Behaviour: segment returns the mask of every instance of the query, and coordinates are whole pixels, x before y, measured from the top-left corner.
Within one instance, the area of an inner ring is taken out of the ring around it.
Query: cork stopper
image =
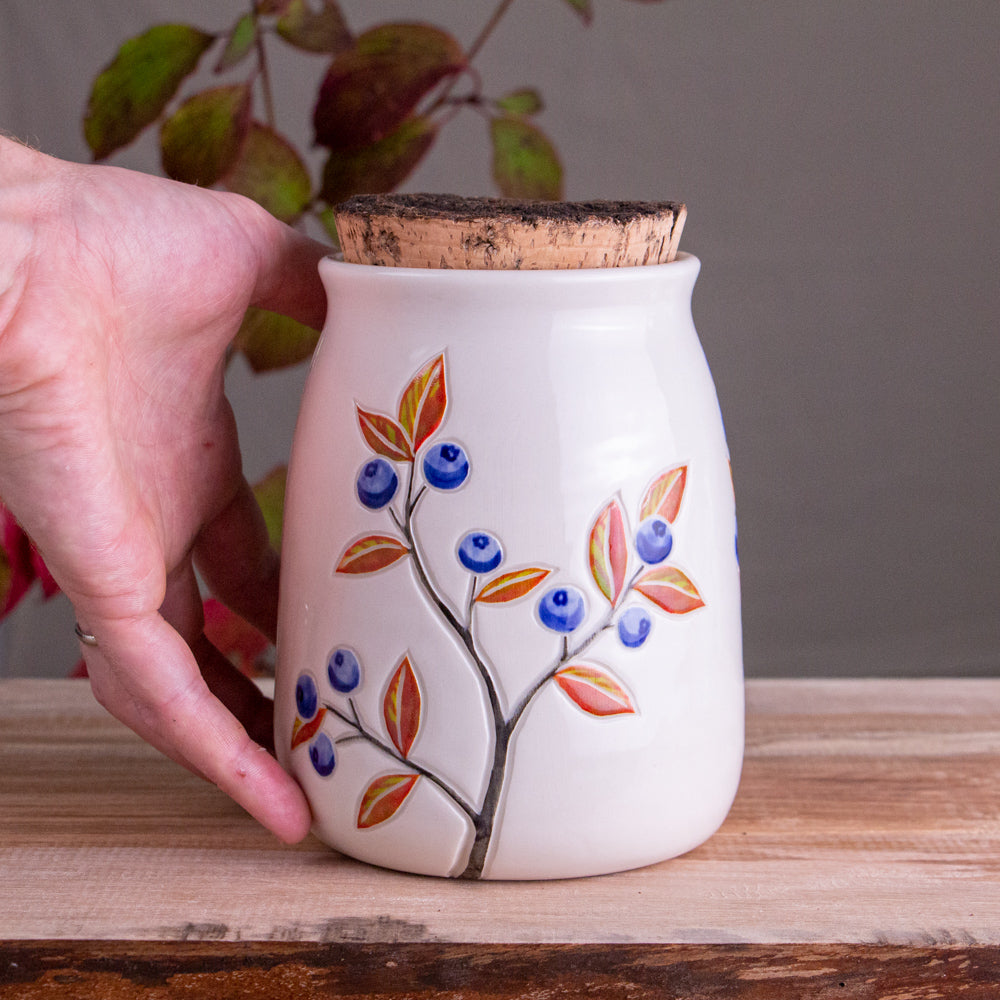
[[[685,205],[673,202],[549,202],[418,194],[410,195],[358,195],[336,207],[336,222],[345,262],[415,268],[488,269],[566,269],[622,267],[664,263],[674,260],[686,215]]]

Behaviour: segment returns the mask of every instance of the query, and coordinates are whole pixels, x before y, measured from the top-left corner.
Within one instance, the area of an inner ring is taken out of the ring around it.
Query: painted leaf
[[[545,134],[536,126],[522,117],[514,115],[503,115],[491,119],[491,137],[493,152],[493,179],[504,197],[525,199],[558,200],[563,196],[563,169],[554,147]]]
[[[253,371],[257,373],[281,369],[303,362],[311,356],[319,338],[318,332],[296,320],[271,311],[252,307],[247,310],[234,341],[234,346],[244,355]]]
[[[497,107],[509,114],[518,115],[530,115],[539,113],[543,108],[543,103],[540,95],[537,90],[530,88],[522,88],[511,92],[496,100]]]
[[[644,496],[640,508],[640,522],[656,514],[673,523],[677,515],[686,485],[687,466],[683,465],[671,469],[656,477]]]
[[[358,829],[367,829],[386,821],[396,813],[412,790],[420,775],[415,774],[391,774],[381,776],[372,782],[363,796],[358,815],[357,824]]]
[[[157,120],[185,78],[195,70],[202,55],[214,40],[214,36],[184,24],[161,24],[123,43],[112,61],[95,79],[89,98],[84,120],[84,135],[95,160],[102,160],[118,149],[130,143],[148,126]]]
[[[625,714],[634,714],[635,709],[628,694],[616,679],[603,669],[580,663],[563,668],[556,672],[555,679],[558,685],[575,704],[585,712],[595,716],[609,716]]]
[[[438,133],[438,124],[425,117],[413,116],[404,121],[397,129],[376,143],[353,150],[333,150],[324,165],[320,197],[329,204],[337,204],[356,194],[379,194],[394,190],[407,178],[431,147]]]
[[[401,542],[392,536],[380,535],[370,535],[353,542],[342,556],[336,569],[337,573],[356,575],[363,575],[377,572],[391,565],[408,554],[410,550]]]
[[[313,719],[304,723],[300,718],[296,717],[293,727],[291,743],[291,750],[310,741],[320,729],[327,709],[321,706]]]
[[[704,606],[704,602],[696,587],[683,571],[673,566],[662,566],[653,569],[642,575],[636,583],[635,589],[652,602],[667,612],[674,614],[684,614]]]
[[[463,70],[467,64],[464,50],[454,37],[434,26],[417,23],[387,23],[375,27],[359,36],[353,46],[335,57],[321,85],[313,116],[316,143],[332,150],[357,149],[379,141],[392,133],[411,115],[419,101],[442,80]]]
[[[215,74],[222,73],[232,68],[238,64],[252,51],[257,39],[257,27],[256,20],[253,14],[248,13],[239,18],[227,37],[226,44],[220,57],[214,69]]]
[[[250,89],[244,84],[213,88],[196,94],[183,103],[172,116],[165,121],[160,132],[161,163],[165,173],[173,179],[208,187],[215,184],[233,167],[249,127]]]
[[[383,718],[391,741],[404,758],[408,757],[410,750],[419,730],[421,718],[421,696],[417,680],[408,656],[404,655],[387,688],[383,701]]]
[[[335,54],[351,47],[352,37],[339,6],[334,0],[323,0],[319,10],[313,10],[306,0],[289,0],[282,6],[281,15],[275,25],[277,33],[290,44],[302,50],[310,52]]]
[[[228,190],[251,198],[280,220],[289,223],[296,222],[310,202],[312,193],[311,178],[298,152],[284,137],[266,125],[252,121],[233,166],[222,180]]]
[[[368,411],[356,406],[360,429],[367,444],[378,454],[395,461],[413,461],[413,454],[406,432],[391,418],[386,415]]]
[[[617,499],[613,499],[604,509],[596,520],[590,534],[589,545],[589,562],[591,573],[600,590],[613,607],[621,594],[627,572],[628,548],[622,508]]]
[[[508,603],[520,599],[529,593],[536,587],[550,574],[551,570],[533,567],[526,567],[504,573],[485,584],[475,599],[476,603],[493,604]]]
[[[427,363],[411,380],[402,397],[399,408],[399,423],[412,444],[413,452],[417,452],[425,441],[439,428],[444,417],[447,404],[444,355],[440,354]]]

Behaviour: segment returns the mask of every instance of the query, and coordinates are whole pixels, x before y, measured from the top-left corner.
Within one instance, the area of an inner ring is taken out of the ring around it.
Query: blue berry
[[[540,600],[538,606],[538,615],[542,624],[553,631],[569,633],[575,630],[583,621],[586,608],[584,594],[573,586],[559,586],[548,591]]]
[[[626,647],[637,648],[645,642],[650,632],[652,623],[650,615],[643,608],[633,607],[626,610],[621,616],[618,623],[618,632],[620,640]]]
[[[326,733],[320,732],[312,741],[309,746],[309,756],[313,767],[320,776],[327,777],[332,773],[336,764],[336,758],[333,744],[329,737]]]
[[[486,532],[470,532],[464,536],[458,547],[458,556],[460,561],[465,568],[474,573],[486,573],[498,568],[503,558],[503,553],[498,539]]]
[[[331,653],[328,663],[328,674],[330,682],[334,689],[341,693],[349,693],[357,688],[360,682],[360,664],[355,654],[347,648],[338,648]]]
[[[367,508],[377,510],[387,505],[394,498],[398,485],[398,476],[390,463],[382,458],[376,458],[366,463],[359,472],[357,480],[357,494],[360,501]]]
[[[299,715],[304,721],[308,721],[314,717],[318,708],[318,693],[315,681],[310,674],[304,673],[297,680],[295,691],[296,706]]]
[[[469,474],[469,462],[463,447],[454,443],[441,443],[433,446],[424,459],[423,466],[424,475],[429,485],[437,489],[446,490],[456,489],[463,484]]]
[[[652,516],[643,521],[640,525],[636,537],[636,548],[641,559],[647,564],[656,564],[662,562],[669,554],[672,548],[673,538],[669,522],[661,516]]]

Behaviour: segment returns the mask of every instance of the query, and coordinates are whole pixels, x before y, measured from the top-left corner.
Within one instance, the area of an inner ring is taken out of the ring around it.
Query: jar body
[[[683,256],[668,265],[589,271],[420,271],[326,262],[320,267],[332,306],[305,390],[290,463],[283,555],[275,729],[279,758],[302,784],[312,805],[318,837],[353,858],[416,873],[502,879],[586,876],[641,866],[686,852],[713,834],[731,806],[743,759],[743,701],[739,585],[732,478],[715,390],[689,313],[698,260]]]

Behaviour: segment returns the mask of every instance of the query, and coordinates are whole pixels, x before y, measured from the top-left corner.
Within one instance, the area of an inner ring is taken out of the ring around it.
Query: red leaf
[[[662,516],[671,524],[676,518],[686,485],[687,466],[683,465],[669,470],[656,477],[647,490],[640,508],[640,522],[654,515]]]
[[[294,722],[291,743],[291,750],[303,744],[308,743],[321,727],[327,709],[322,706],[312,720],[304,722],[297,717]]]
[[[204,602],[204,633],[209,642],[233,663],[240,671],[248,676],[254,676],[260,673],[257,663],[258,659],[268,649],[269,641],[264,635],[225,605],[214,599],[209,599]]]
[[[388,567],[409,553],[409,549],[395,537],[383,535],[370,535],[359,539],[352,543],[341,557],[336,569],[337,573],[360,575],[373,573]]]
[[[411,774],[392,774],[381,776],[371,783],[363,796],[358,815],[357,824],[358,829],[368,829],[391,818],[401,806],[417,782],[419,775]]]
[[[385,415],[363,410],[360,406],[356,406],[360,429],[367,444],[377,453],[395,461],[412,461],[413,455],[407,436],[401,427],[391,418]]]
[[[684,614],[704,606],[704,602],[692,581],[678,568],[671,566],[662,566],[649,571],[637,580],[635,589],[659,607],[672,614]]]
[[[332,150],[357,149],[379,141],[396,130],[411,114],[420,100],[442,80],[463,70],[466,65],[465,53],[455,38],[440,29],[426,24],[389,23],[377,26],[359,36],[354,46],[336,55],[321,85],[313,116],[316,143]]]
[[[590,534],[589,547],[589,565],[594,579],[606,599],[614,606],[620,596],[625,580],[628,558],[628,549],[622,508],[615,498],[604,509],[595,521]]]
[[[412,445],[413,453],[417,452],[425,441],[439,428],[444,418],[447,402],[444,355],[440,354],[427,363],[411,380],[404,393],[399,406],[399,422]]]
[[[623,688],[611,675],[600,669],[584,664],[575,664],[556,671],[555,678],[560,687],[577,706],[589,714],[597,716],[610,716],[624,714],[634,714],[635,709],[628,694]]]
[[[526,567],[504,573],[485,584],[475,599],[476,603],[499,604],[515,601],[528,594],[550,574],[551,570],[532,567]]]
[[[404,655],[395,673],[390,681],[383,700],[383,716],[388,734],[394,745],[404,758],[408,756],[419,729],[421,712],[421,696],[416,676],[413,670],[408,656]]]
[[[332,150],[323,169],[320,197],[329,204],[334,205],[356,194],[377,194],[392,191],[406,179],[431,147],[438,133],[439,124],[424,116],[412,116],[404,121],[396,130],[377,142],[354,150]]]

